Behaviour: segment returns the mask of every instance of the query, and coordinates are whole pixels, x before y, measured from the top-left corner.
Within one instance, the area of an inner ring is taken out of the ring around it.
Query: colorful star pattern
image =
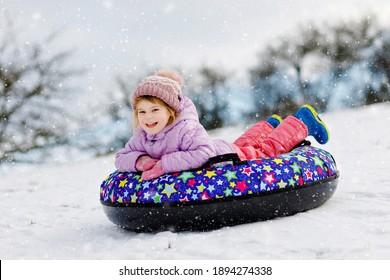
[[[155,180],[147,181],[140,181],[140,173],[124,173],[116,171],[109,175],[103,182],[100,189],[100,199],[105,202],[124,204],[136,203],[141,204],[157,204],[169,202],[177,202],[184,203],[194,201],[218,199],[233,196],[250,195],[280,189],[288,189],[336,175],[337,169],[334,159],[329,153],[321,149],[309,146],[304,146],[282,155],[276,157],[251,160],[245,165],[234,165],[230,164],[192,171],[186,171],[163,175]]]

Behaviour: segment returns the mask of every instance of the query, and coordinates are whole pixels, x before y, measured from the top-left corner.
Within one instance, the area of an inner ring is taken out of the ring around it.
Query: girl
[[[288,116],[283,122],[276,114],[265,121],[261,121],[251,127],[232,144],[219,140],[211,139],[199,121],[195,106],[189,98],[181,95],[181,88],[184,80],[176,72],[165,70],[143,79],[134,92],[131,104],[134,111],[134,121],[135,127],[133,135],[123,149],[117,152],[115,163],[117,169],[122,172],[133,172],[142,171],[142,180],[148,180],[156,178],[166,173],[176,172],[200,167],[213,156],[229,153],[237,153],[241,160],[245,160],[264,157],[269,157],[288,152],[309,135],[313,136],[319,143],[324,144],[329,140],[329,134],[328,129],[311,106],[305,105],[293,116]]]

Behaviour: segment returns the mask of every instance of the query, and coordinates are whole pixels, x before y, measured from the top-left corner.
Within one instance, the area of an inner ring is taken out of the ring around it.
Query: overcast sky
[[[239,72],[245,71],[256,62],[256,55],[267,42],[283,35],[288,35],[300,24],[330,22],[336,20],[355,18],[362,14],[376,13],[382,22],[390,18],[390,4],[388,0],[330,0],[326,1],[308,0],[222,0],[218,1],[202,0],[187,1],[183,0],[169,1],[148,0],[142,1],[128,1],[58,0],[54,1],[42,0],[0,0],[1,18],[6,13],[12,18],[16,29],[23,39],[38,41],[54,30],[62,30],[57,44],[64,48],[77,48],[75,59],[90,70],[89,80],[91,88],[99,88],[106,87],[113,76],[135,71],[143,67],[162,67],[180,66],[187,69],[203,64],[224,66],[226,69]]]

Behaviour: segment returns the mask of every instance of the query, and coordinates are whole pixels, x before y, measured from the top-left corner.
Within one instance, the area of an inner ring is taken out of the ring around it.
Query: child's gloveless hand
[[[142,174],[142,179],[145,180],[150,180],[158,177],[164,174],[164,172],[162,166],[162,161],[160,160],[158,160],[156,164],[149,170],[144,171]]]
[[[139,171],[144,171],[152,169],[158,161],[157,159],[154,159],[146,155],[143,155],[138,158],[136,162],[136,169]]]

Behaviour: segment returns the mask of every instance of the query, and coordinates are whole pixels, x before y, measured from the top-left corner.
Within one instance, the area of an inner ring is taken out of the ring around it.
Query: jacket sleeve
[[[200,123],[188,122],[180,131],[178,136],[181,140],[181,147],[179,147],[179,151],[163,155],[161,159],[164,172],[168,173],[181,171],[191,169],[198,168],[208,161],[209,158],[216,155],[216,149],[214,143],[206,131]]]
[[[136,162],[138,158],[142,155],[147,154],[147,152],[143,149],[142,145],[137,145],[137,140],[135,136],[133,135],[127,143],[126,142],[125,148],[117,152],[115,158],[115,165],[118,170],[122,172],[136,172]]]

